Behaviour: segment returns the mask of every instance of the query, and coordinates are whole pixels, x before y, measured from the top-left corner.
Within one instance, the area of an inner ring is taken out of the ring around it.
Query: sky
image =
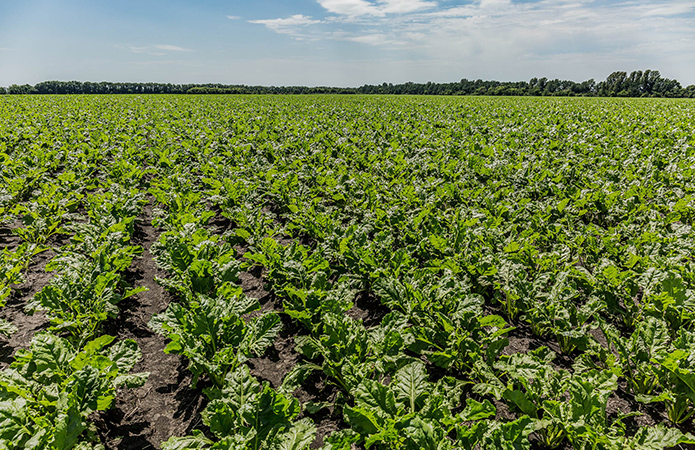
[[[237,0],[0,0],[0,86],[55,80],[246,84],[255,85],[355,86],[370,84],[414,82],[449,82],[470,79],[517,81],[540,77],[581,81],[593,78],[599,81],[614,71],[659,70],[662,76],[679,80],[685,86],[695,83],[695,1],[633,0],[615,2],[575,0]]]

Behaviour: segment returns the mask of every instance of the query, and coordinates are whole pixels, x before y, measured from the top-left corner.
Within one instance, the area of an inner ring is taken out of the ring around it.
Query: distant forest
[[[678,81],[662,77],[658,70],[642,70],[629,73],[623,71],[613,72],[603,81],[597,82],[593,79],[581,82],[565,80],[541,78],[533,78],[529,81],[507,82],[463,79],[459,82],[443,83],[417,83],[366,85],[354,88],[329,87],[281,86],[256,86],[213,84],[185,84],[118,82],[46,81],[34,85],[12,85],[6,88],[0,86],[0,94],[385,94],[408,95],[485,95],[508,96],[587,96],[610,97],[650,97],[695,98],[695,84],[683,88]]]

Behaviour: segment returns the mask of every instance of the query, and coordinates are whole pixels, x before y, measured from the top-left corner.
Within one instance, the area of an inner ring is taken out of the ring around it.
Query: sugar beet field
[[[0,449],[277,449],[281,450],[632,449],[694,448],[695,376],[695,102],[687,100],[313,96],[188,96],[3,96],[0,107]]]

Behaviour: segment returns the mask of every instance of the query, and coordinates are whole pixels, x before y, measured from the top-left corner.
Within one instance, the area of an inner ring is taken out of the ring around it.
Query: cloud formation
[[[666,47],[684,35],[695,36],[695,21],[682,15],[695,12],[695,3],[682,1],[668,2],[657,0],[610,3],[582,0],[546,0],[519,3],[508,0],[478,0],[471,4],[456,6],[440,6],[437,2],[418,0],[316,0],[328,13],[326,20],[317,20],[299,14],[286,18],[250,21],[282,34],[299,35],[297,27],[302,27],[302,38],[310,36],[317,40],[341,40],[369,45],[404,46],[430,57],[512,56],[600,52],[627,55],[637,49]],[[348,32],[341,28],[345,23],[352,26]]]
[[[315,0],[325,11],[325,17],[315,19],[299,14],[286,18],[250,21],[265,26],[274,32],[305,40],[327,42],[347,42],[379,50],[382,59],[392,53],[394,61],[406,53],[409,60],[441,68],[459,67],[480,73],[484,67],[491,75],[483,73],[478,76],[518,79],[520,74],[549,74],[563,72],[577,74],[605,71],[608,66],[626,70],[650,67],[665,69],[685,65],[676,61],[695,60],[695,3],[691,1],[633,0],[610,2],[599,0],[543,0],[527,1],[497,0],[478,0],[465,4],[454,4],[449,0]]]
[[[194,50],[173,45],[167,44],[154,44],[144,46],[116,45],[116,48],[127,49],[132,53],[141,54],[160,56],[165,55],[170,52],[193,52]]]
[[[352,16],[375,16],[382,17],[388,14],[402,14],[415,12],[433,8],[438,6],[437,2],[433,1],[411,0],[384,0],[377,2],[372,2],[365,0],[318,0],[318,3],[329,12],[341,15]]]
[[[298,29],[310,25],[321,23],[321,20],[314,20],[309,16],[305,16],[301,14],[291,15],[289,18],[284,18],[260,20],[250,20],[249,23],[260,24],[277,33],[298,36]]]

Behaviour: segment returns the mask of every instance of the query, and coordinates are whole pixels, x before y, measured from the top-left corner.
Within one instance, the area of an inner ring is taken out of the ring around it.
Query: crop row
[[[130,244],[135,219],[140,213],[144,197],[138,190],[124,187],[106,175],[100,180],[91,179],[79,169],[87,166],[84,154],[61,158],[56,152],[44,151],[40,144],[33,152],[4,153],[2,205],[3,219],[22,223],[11,230],[21,242],[13,249],[3,248],[2,301],[12,295],[11,286],[20,284],[33,256],[49,250],[56,253],[45,268],[55,276],[24,307],[29,315],[39,310],[45,313],[47,330],[35,333],[27,349],[19,349],[15,354],[12,363],[0,373],[0,447],[8,449],[30,448],[79,449],[101,448],[95,425],[90,419],[95,412],[107,410],[112,404],[118,387],[141,387],[147,379],[147,373],[131,374],[131,369],[142,357],[134,340],[117,340],[103,332],[103,323],[119,315],[118,302],[143,290],[129,286],[123,275],[125,270],[142,249]],[[18,330],[11,320],[1,323],[8,336]],[[69,243],[53,249],[60,236],[69,236]],[[70,169],[68,159],[80,160],[83,164]]]
[[[79,348],[97,335],[101,322],[119,313],[112,306],[127,294],[120,276],[140,250],[129,243],[146,189],[158,205],[153,224],[163,232],[151,252],[167,276],[158,281],[177,298],[149,326],[169,342],[165,351],[185,356],[196,383],[203,383],[206,403],[200,431],[164,442],[165,449],[222,448],[350,449],[354,447],[415,449],[492,448],[657,449],[695,442],[689,431],[695,409],[695,306],[693,245],[695,143],[691,125],[692,103],[675,101],[336,98],[276,99],[134,98],[70,100],[30,99],[54,108],[70,108],[69,102],[86,102],[88,114],[77,121],[85,144],[72,150],[50,143],[65,160],[92,147],[119,154],[109,169],[93,161],[90,171],[118,182],[81,200],[90,220],[66,227],[74,236],[48,267],[59,268],[57,278],[31,302],[45,308],[55,330]],[[277,387],[251,375],[247,360],[264,356],[284,322],[297,328],[293,350],[302,357]],[[275,310],[261,313],[259,302],[243,294],[238,274],[258,267],[276,302]],[[292,394],[318,376],[339,393],[328,401],[301,404]],[[41,133],[25,140],[23,132],[3,134],[6,161],[15,161],[41,139]],[[338,430],[316,442],[315,420],[323,410],[336,419]],[[359,301],[367,298],[373,321],[355,319]],[[51,193],[48,207],[70,209],[71,202]],[[218,215],[231,224],[221,231],[209,224]],[[108,109],[107,120],[95,117]]]

